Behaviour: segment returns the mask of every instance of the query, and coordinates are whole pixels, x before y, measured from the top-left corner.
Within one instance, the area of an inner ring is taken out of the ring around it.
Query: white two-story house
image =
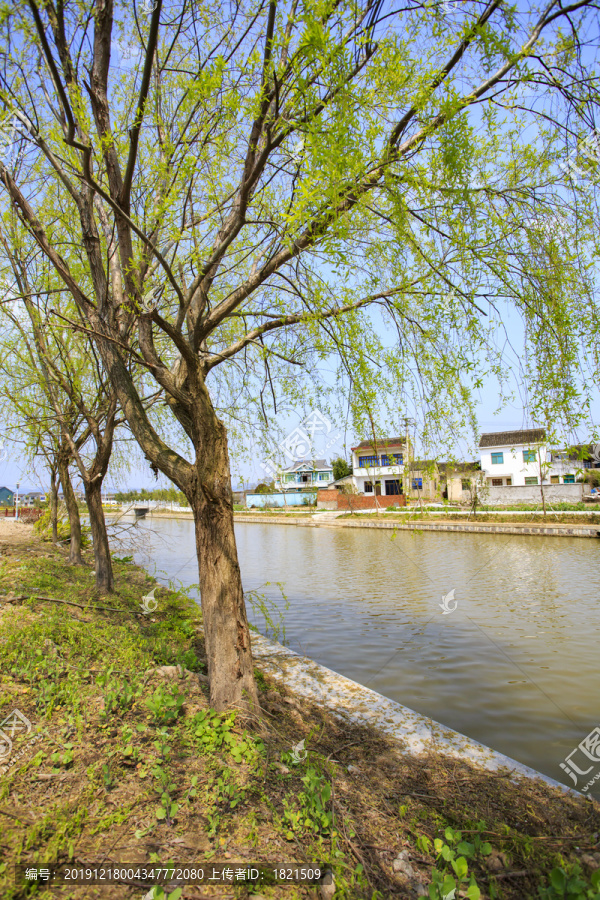
[[[386,496],[403,494],[403,477],[405,465],[408,461],[406,447],[406,439],[399,437],[395,437],[372,441],[362,441],[352,449],[353,482],[358,492],[367,495]]]
[[[481,468],[485,473],[488,486],[492,487],[511,486],[533,486],[543,484],[575,484],[577,472],[584,464],[574,458],[572,454],[548,449],[546,441],[546,432],[544,428],[535,428],[516,431],[483,434],[479,443]]]
[[[523,430],[482,434],[479,445],[481,468],[485,473],[488,486],[495,487],[533,485],[540,484],[540,478],[544,475],[544,482],[548,481],[545,469],[547,460],[546,433],[543,427]]]
[[[318,488],[324,488],[334,481],[332,466],[325,459],[315,460],[297,460],[290,466],[279,471],[274,480],[275,488],[280,491],[316,490]]]

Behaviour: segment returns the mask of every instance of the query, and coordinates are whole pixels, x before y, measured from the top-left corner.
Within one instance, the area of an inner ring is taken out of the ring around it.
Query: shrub
[[[51,509],[47,508],[42,514],[38,520],[34,525],[34,532],[39,536],[42,541],[52,541]],[[70,525],[66,508],[61,503],[58,508],[57,523],[58,542],[68,541],[70,538]],[[88,526],[82,525],[81,527],[82,537],[81,541],[83,549],[91,546],[91,533]]]

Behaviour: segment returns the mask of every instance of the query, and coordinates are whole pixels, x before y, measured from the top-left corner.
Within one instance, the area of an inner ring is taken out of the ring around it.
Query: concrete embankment
[[[409,531],[435,531],[491,533],[506,534],[595,538],[600,537],[600,526],[592,524],[583,524],[523,525],[515,523],[500,523],[420,522],[406,523],[398,520],[388,521],[376,519],[353,518],[346,516],[334,518],[327,514],[319,514],[312,516],[272,516],[239,514],[234,516],[235,521],[252,522],[264,524],[284,524],[311,527],[374,528]]]
[[[412,531],[432,531],[490,533],[521,535],[556,536],[591,538],[600,538],[600,524],[559,523],[542,525],[534,524],[505,523],[422,521],[407,523],[397,519],[361,518],[328,512],[315,514],[285,515],[248,514],[240,513],[234,514],[234,521],[267,524],[280,524],[310,527],[365,528]],[[150,512],[147,518],[163,518],[193,521],[191,512],[161,512]]]
[[[371,726],[397,741],[402,753],[418,757],[432,752],[467,761],[483,770],[494,772],[509,770],[513,778],[523,777],[541,780],[571,795],[580,796],[577,791],[448,727],[412,710],[281,645],[253,632],[251,638],[254,658],[258,660],[263,672],[300,696],[317,703],[342,720]]]

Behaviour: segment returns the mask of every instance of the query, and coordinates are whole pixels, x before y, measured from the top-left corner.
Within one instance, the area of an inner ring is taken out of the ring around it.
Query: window
[[[412,489],[415,490],[422,490],[423,485],[423,481],[422,477],[420,478],[413,478],[412,481]]]
[[[332,472],[323,472],[319,473],[319,480],[322,481],[327,481],[331,479],[332,477]]]
[[[536,452],[533,450],[524,450],[523,453],[523,461],[526,463],[531,463],[536,461]]]
[[[373,486],[371,481],[365,481],[364,484],[364,492],[367,493],[372,493],[373,491]]]
[[[531,477],[525,477],[525,485],[537,485],[538,483],[538,478],[534,476],[529,476]]]
[[[551,475],[551,484],[558,484],[559,482],[559,476],[557,475]]]
[[[471,488],[471,484],[470,479],[466,479],[464,478],[462,479],[461,480],[461,486],[463,491],[469,491]]]
[[[591,469],[592,467],[592,460],[588,459],[584,459],[586,460],[583,460],[583,467],[587,469]]]
[[[403,458],[402,454],[384,454],[381,458],[381,465],[384,466],[401,465],[403,462]]]
[[[564,476],[563,483],[566,484],[574,484],[575,482],[575,475],[573,474],[568,474]]]
[[[365,456],[359,457],[359,467],[363,468],[369,466],[374,466],[378,464],[378,458],[375,454],[375,456]]]
[[[506,480],[506,486],[512,486],[512,478],[510,477],[509,476]]]
[[[503,479],[501,478],[493,478],[492,481],[492,486],[502,486],[503,484]]]
[[[401,494],[401,485],[399,479],[392,479],[388,480],[385,480],[385,491],[386,495],[397,495]]]
[[[503,452],[497,452],[491,454],[491,461],[493,465],[499,464],[503,464],[504,461],[503,456]]]

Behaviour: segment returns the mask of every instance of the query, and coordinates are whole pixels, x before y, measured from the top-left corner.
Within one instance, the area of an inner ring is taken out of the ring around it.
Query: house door
[[[375,492],[376,496],[381,496],[381,482],[376,480],[375,485]]]

